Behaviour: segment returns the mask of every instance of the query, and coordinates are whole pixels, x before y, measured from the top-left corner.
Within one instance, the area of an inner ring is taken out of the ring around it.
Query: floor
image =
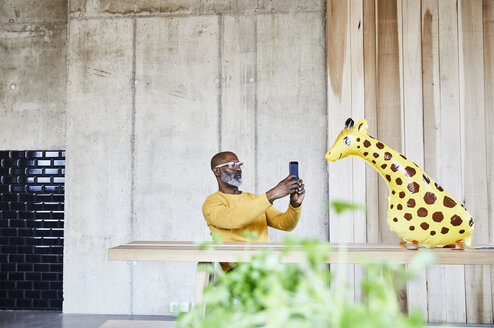
[[[101,315],[73,314],[63,314],[59,312],[39,311],[0,311],[0,328],[98,328],[104,326],[101,328],[113,328],[138,327],[142,328],[169,327],[169,323],[175,320],[175,316],[149,316]],[[451,328],[456,327],[481,328],[494,327],[494,325],[474,324],[450,324],[446,326]],[[429,324],[427,327],[434,328],[441,327],[444,325],[438,324]],[[132,320],[134,324],[130,325],[128,320]],[[164,322],[161,326],[159,321]]]
[[[143,320],[155,322],[159,320],[166,321],[171,321],[175,320],[175,316],[143,316],[107,315],[68,314],[63,314],[59,312],[41,311],[0,311],[0,328],[98,328],[107,322],[119,322],[122,320]]]

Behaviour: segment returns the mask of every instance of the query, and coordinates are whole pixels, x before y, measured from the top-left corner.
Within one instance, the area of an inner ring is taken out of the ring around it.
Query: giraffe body
[[[474,222],[467,210],[419,167],[403,155],[367,134],[368,123],[365,119],[360,120],[354,128],[353,121],[349,119],[346,126],[326,154],[326,159],[331,162],[349,156],[358,156],[365,160],[375,168],[385,180],[389,188],[388,207],[388,216],[387,221],[390,229],[405,241],[430,247],[456,244],[464,242],[467,246],[471,246],[471,235],[474,229]]]

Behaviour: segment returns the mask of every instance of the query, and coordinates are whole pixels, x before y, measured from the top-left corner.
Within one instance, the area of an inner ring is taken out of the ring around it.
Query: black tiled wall
[[[61,310],[63,297],[62,285],[63,273],[64,207],[65,151],[0,151],[0,310],[10,309],[27,310]]]

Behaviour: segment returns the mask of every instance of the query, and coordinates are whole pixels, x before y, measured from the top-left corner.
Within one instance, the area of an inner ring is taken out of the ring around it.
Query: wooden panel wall
[[[476,221],[473,244],[494,242],[493,138],[491,127],[494,122],[494,0],[350,0],[346,1],[327,0],[328,79],[328,135],[330,146],[344,125],[345,119],[351,117],[356,121],[365,116],[369,123],[369,133],[404,154],[420,166],[466,206]],[[407,287],[403,301],[409,308],[418,307],[427,313],[427,320],[434,322],[493,322],[494,270],[489,266],[434,266]],[[368,209],[365,223],[355,216],[350,219],[348,235],[342,236],[341,223],[330,213],[330,241],[398,242],[398,238],[389,230],[386,222],[387,212],[387,186],[374,169],[361,167],[362,159],[353,158],[329,165],[329,199],[366,200]]]

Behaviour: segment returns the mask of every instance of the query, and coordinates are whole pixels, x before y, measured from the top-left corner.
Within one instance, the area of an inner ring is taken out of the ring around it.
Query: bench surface
[[[282,261],[290,263],[305,262],[305,254],[300,247],[292,247],[289,252],[283,253],[289,249],[283,243],[225,243],[218,245],[212,245],[205,249],[195,242],[189,241],[136,241],[108,249],[108,260],[147,261],[182,262],[238,262],[247,261],[260,251],[268,249],[282,253]],[[380,261],[387,260],[404,264],[409,263],[417,252],[422,252],[427,249],[410,250],[398,245],[378,244],[366,244],[352,243],[348,244],[331,244],[331,250],[328,257],[328,263],[360,263],[364,261]],[[464,250],[448,248],[439,248],[431,249],[436,258],[435,264],[462,265],[494,265],[494,244],[489,245],[475,245],[471,248]]]

